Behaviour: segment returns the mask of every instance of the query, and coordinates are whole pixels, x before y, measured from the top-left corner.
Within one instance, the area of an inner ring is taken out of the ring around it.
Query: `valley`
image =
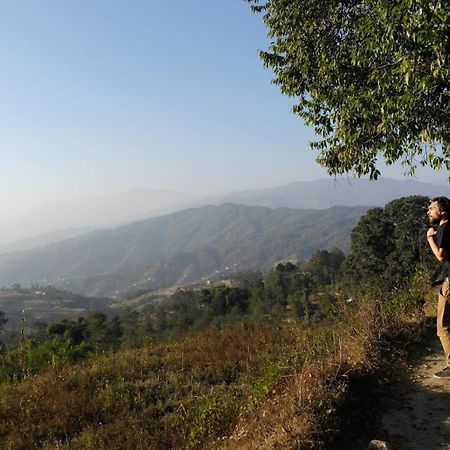
[[[159,289],[168,286],[216,279],[231,271],[265,271],[282,261],[305,261],[318,249],[341,248],[345,253],[350,250],[350,232],[369,207],[336,207],[320,210],[308,210],[284,208],[271,209],[265,207],[230,204],[215,206],[211,205],[193,208],[111,229],[94,231],[79,237],[55,243],[33,250],[0,255],[0,285],[6,286],[18,283],[28,287],[32,284],[48,285],[88,296],[122,298],[140,290]]]

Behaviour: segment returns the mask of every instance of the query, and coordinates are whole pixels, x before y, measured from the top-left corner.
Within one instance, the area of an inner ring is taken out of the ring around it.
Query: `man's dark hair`
[[[450,219],[450,200],[446,197],[436,197],[431,200],[431,203],[436,202],[438,205],[441,212],[446,214]]]

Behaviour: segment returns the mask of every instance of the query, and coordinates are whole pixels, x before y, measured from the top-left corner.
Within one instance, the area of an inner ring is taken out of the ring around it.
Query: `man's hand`
[[[448,256],[447,251],[446,249],[442,248],[438,248],[437,244],[435,240],[435,236],[437,232],[434,228],[430,227],[427,232],[427,240],[430,247],[436,257],[440,263],[441,263],[446,260]]]

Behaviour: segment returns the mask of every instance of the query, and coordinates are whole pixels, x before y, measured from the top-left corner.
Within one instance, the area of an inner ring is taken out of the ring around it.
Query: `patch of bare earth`
[[[433,374],[445,368],[444,356],[437,336],[432,336],[422,348],[412,370],[410,381],[399,387],[399,395],[392,398],[392,405],[383,416],[382,425],[390,449],[397,450],[435,450],[450,449],[450,379],[436,379]]]

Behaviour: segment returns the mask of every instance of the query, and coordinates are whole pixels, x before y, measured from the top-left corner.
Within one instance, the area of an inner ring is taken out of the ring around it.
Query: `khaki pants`
[[[437,335],[439,336],[445,355],[447,364],[450,368],[450,289],[449,282],[445,281],[442,285],[439,295],[438,299],[437,318]]]

